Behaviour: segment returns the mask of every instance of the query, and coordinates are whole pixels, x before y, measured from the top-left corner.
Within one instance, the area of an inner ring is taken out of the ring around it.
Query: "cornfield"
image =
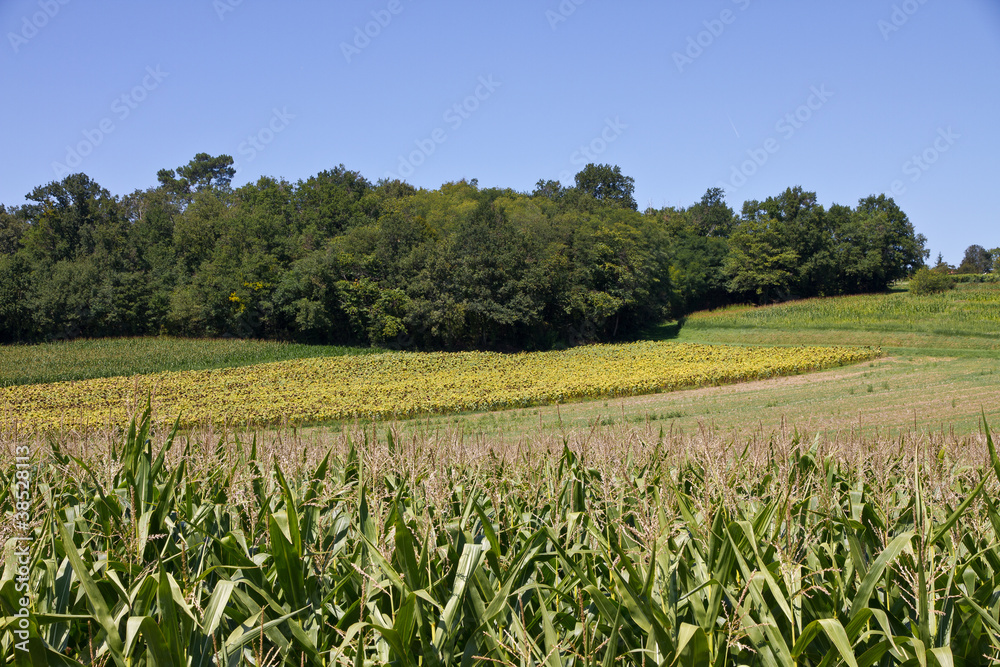
[[[108,377],[144,375],[158,372],[243,366],[302,358],[353,355],[377,353],[377,349],[370,348],[308,345],[283,342],[237,339],[188,339],[159,336],[124,338],[85,339],[28,345],[0,345],[0,387],[7,386],[51,383]]]
[[[294,360],[234,368],[177,372],[0,388],[0,427],[36,430],[71,429],[90,430],[123,422],[151,392],[155,421],[170,423],[180,414],[182,426],[227,423],[250,424],[313,423],[336,420],[404,418],[422,414],[492,410],[606,396],[625,396],[788,375],[872,359],[882,354],[878,348],[816,347],[776,348],[720,346],[645,342],[622,345],[594,345],[562,351],[508,355],[495,353],[389,353]]]
[[[0,585],[3,662],[44,665],[519,665],[986,665],[1000,662],[1000,460],[984,422],[983,436],[954,442],[915,433],[896,441],[827,442],[780,435],[738,443],[703,435],[689,440],[646,429],[579,433],[554,442],[444,441],[439,433],[400,439],[394,430],[365,426],[324,451],[300,446],[293,436],[223,434],[217,441],[156,429],[148,408],[119,439],[103,443],[51,435],[45,442],[8,435],[2,456],[3,514],[29,523],[17,536],[5,524],[6,558]],[[31,467],[15,467],[27,451]],[[18,506],[24,487],[31,507]]]

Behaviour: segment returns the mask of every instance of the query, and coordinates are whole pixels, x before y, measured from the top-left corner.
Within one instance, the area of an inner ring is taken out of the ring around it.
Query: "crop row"
[[[480,352],[454,353],[389,353],[351,357],[303,359],[219,370],[167,372],[149,375],[0,388],[0,427],[34,431],[58,428],[90,429],[121,422],[151,394],[154,414],[171,423],[179,414],[182,424],[228,423],[306,423],[359,418],[399,418],[430,413],[490,410],[552,403],[575,399],[646,394],[683,388],[754,380],[815,370],[872,359],[880,355],[879,349],[830,347],[761,348],[645,342],[621,345],[597,345],[561,351],[510,355]]]

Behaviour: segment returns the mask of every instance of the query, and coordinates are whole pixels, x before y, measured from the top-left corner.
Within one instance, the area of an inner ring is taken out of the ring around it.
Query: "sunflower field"
[[[628,344],[584,346],[563,351],[511,354],[480,352],[444,353],[389,352],[362,356],[302,359],[223,369],[172,372],[0,388],[0,428],[34,431],[62,429],[89,430],[122,423],[151,397],[155,421],[172,423],[179,417],[181,425],[311,423],[340,420],[403,418],[426,414],[515,408],[589,398],[627,396],[769,378],[870,360],[880,355],[879,348],[815,347],[772,348],[641,342]]]

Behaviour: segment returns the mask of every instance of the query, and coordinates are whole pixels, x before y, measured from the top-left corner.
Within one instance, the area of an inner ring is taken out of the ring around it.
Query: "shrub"
[[[992,273],[972,274],[964,273],[966,274],[951,274],[950,276],[955,284],[961,284],[966,283],[970,284],[993,283],[998,282],[998,276]]]
[[[917,270],[910,281],[909,288],[910,293],[920,295],[944,292],[955,287],[955,283],[952,277],[946,274],[930,270],[926,268],[922,268]]]

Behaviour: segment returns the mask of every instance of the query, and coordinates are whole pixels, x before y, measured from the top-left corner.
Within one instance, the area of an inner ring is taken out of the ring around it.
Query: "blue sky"
[[[265,175],[296,181],[342,163],[373,181],[393,174],[426,189],[463,178],[529,192],[539,178],[570,181],[586,162],[613,163],[635,179],[639,207],[690,206],[711,186],[726,187],[728,203],[738,211],[745,199],[763,199],[796,184],[817,193],[821,204],[849,204],[874,192],[892,195],[936,253],[957,264],[967,245],[1000,246],[997,201],[1000,147],[1000,3],[995,0],[723,0],[663,3],[601,0],[358,1],[175,0],[169,3],[101,0],[0,0],[0,86],[6,94],[0,113],[0,203],[20,205],[31,188],[82,170],[116,195],[155,185],[157,170],[186,164],[196,153],[231,154],[238,162],[237,186]]]

